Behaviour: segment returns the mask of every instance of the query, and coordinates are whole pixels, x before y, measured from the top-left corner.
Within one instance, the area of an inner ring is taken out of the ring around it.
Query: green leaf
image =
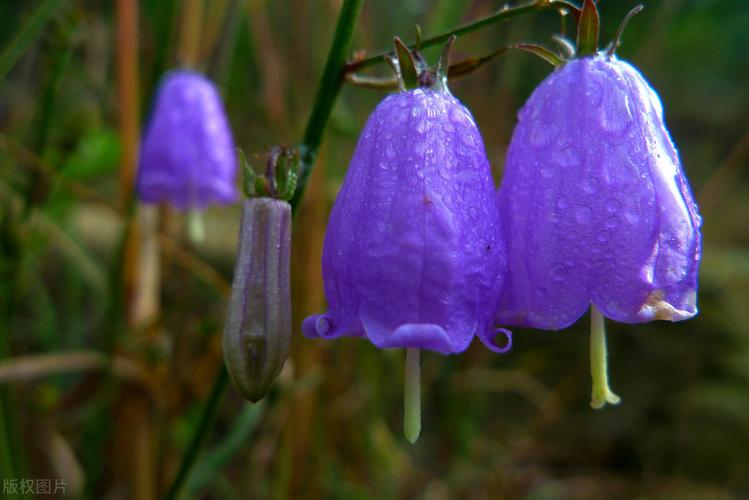
[[[197,463],[195,468],[187,480],[186,491],[195,492],[208,485],[227,463],[245,446],[250,435],[257,426],[263,413],[264,405],[262,402],[257,404],[246,404],[224,441],[206,453],[203,459]]]
[[[116,131],[112,129],[103,129],[99,130],[92,130],[89,134],[82,137],[75,150],[66,160],[62,168],[62,174],[69,178],[81,180],[103,174],[114,172],[117,168],[120,156],[120,147],[119,137]]]
[[[38,7],[10,42],[3,50],[0,56],[0,82],[4,79],[7,74],[35,40],[41,36],[47,24],[55,15],[59,7],[66,0],[46,0]]]

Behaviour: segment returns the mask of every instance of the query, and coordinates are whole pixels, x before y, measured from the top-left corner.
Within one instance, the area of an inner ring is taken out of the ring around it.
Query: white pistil
[[[601,409],[606,403],[615,405],[621,401],[620,397],[613,392],[609,386],[607,368],[607,358],[606,339],[604,319],[601,313],[595,306],[591,305],[590,313],[591,317],[590,353],[592,384],[592,390],[591,407],[595,409]]]
[[[417,441],[421,430],[421,408],[420,385],[420,350],[415,348],[408,348],[406,354],[404,405],[404,433],[407,440],[413,444]]]

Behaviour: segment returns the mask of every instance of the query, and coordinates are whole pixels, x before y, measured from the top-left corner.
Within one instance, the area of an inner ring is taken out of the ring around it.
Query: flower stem
[[[404,433],[407,440],[413,444],[417,441],[421,430],[421,407],[420,374],[420,350],[416,348],[408,348],[406,354],[405,380],[404,403]]]
[[[190,210],[187,216],[188,234],[190,241],[194,244],[198,244],[202,243],[205,237],[205,226],[202,212],[197,210]]]
[[[595,409],[601,409],[606,403],[614,405],[620,403],[620,397],[613,392],[609,386],[607,368],[607,358],[606,339],[604,319],[601,313],[595,306],[591,306],[591,321],[590,354],[591,365],[592,387],[591,407]]]
[[[346,67],[346,59],[350,48],[357,19],[362,6],[363,0],[345,0],[341,7],[333,40],[319,85],[311,114],[307,123],[301,148],[301,168],[295,193],[290,202],[293,211],[295,212],[303,196],[307,182],[314,166],[317,151],[331,111],[343,84]]]
[[[127,207],[134,190],[139,142],[139,108],[140,104],[139,91],[138,42],[138,2],[134,0],[117,0],[117,84],[119,115],[119,126],[122,145],[122,151],[120,169],[120,183],[123,203]]]
[[[344,0],[338,19],[337,27],[309,120],[305,132],[302,149],[303,153],[302,167],[296,191],[291,201],[292,208],[295,212],[303,195],[306,182],[311,172],[323,132],[334,103],[342,86],[347,53],[350,46],[353,33],[363,0]],[[228,386],[229,378],[226,367],[222,362],[209,399],[204,408],[199,426],[192,438],[188,451],[183,458],[179,471],[172,484],[166,498],[170,500],[176,499],[195,461],[216,417],[221,402]]]
[[[221,362],[218,374],[213,387],[208,401],[203,411],[196,431],[184,456],[177,474],[165,498],[168,500],[174,500],[178,497],[184,483],[212,427],[218,413],[219,408],[225,394],[228,384],[229,379],[227,370],[223,362]]]
[[[476,31],[487,26],[503,22],[511,18],[530,13],[543,11],[553,9],[558,9],[564,6],[557,2],[548,0],[534,0],[512,7],[508,7],[502,8],[490,15],[475,20],[457,28],[448,31],[433,37],[421,40],[420,45],[421,49],[441,44],[445,42],[453,35],[459,36]],[[392,51],[384,51],[363,59],[350,62],[346,67],[346,73],[350,73],[385,62],[385,57],[389,55]],[[414,43],[407,46],[411,49],[415,48],[416,44]]]

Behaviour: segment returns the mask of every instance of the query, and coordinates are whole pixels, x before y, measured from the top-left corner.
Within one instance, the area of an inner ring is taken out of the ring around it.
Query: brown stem
[[[117,74],[118,102],[122,151],[120,178],[123,206],[131,206],[136,174],[139,140],[138,45],[138,0],[117,0]],[[114,439],[115,455],[121,457],[123,466],[115,469],[116,481],[128,486],[130,497],[148,500],[154,498],[155,488],[152,443],[153,438],[150,402],[142,390],[131,384],[125,385],[115,410],[123,439]],[[137,325],[146,324],[156,313],[158,306],[152,299],[158,293],[153,293],[153,287],[159,280],[145,277],[152,272],[154,263],[152,238],[144,237],[140,230],[139,216],[130,219],[123,265],[124,306],[130,331],[135,331]],[[154,224],[146,224],[145,231],[151,232]]]
[[[138,49],[137,27],[138,17],[138,0],[117,0],[117,91],[119,110],[119,124],[122,143],[122,153],[120,169],[120,183],[122,198],[126,205],[133,193],[137,159],[139,132]]]
[[[182,0],[182,11],[181,28],[178,49],[178,62],[189,67],[195,67],[197,63],[199,54],[203,17],[203,0]]]

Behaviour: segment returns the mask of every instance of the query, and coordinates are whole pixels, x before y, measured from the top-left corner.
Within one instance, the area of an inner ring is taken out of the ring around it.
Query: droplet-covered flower
[[[160,86],[141,148],[137,190],[141,201],[153,203],[165,202],[182,211],[203,209],[212,204],[227,204],[235,202],[238,197],[235,181],[237,170],[237,162],[234,144],[221,99],[214,85],[202,75],[193,71],[181,70],[168,73]]]
[[[559,67],[536,89],[521,110],[508,153],[499,201],[508,243],[509,263],[508,281],[498,312],[498,320],[509,324],[555,330],[571,325],[589,308],[591,312],[590,352],[592,387],[591,407],[598,409],[621,400],[609,387],[604,316],[629,324],[659,319],[679,321],[696,315],[697,274],[701,251],[700,218],[675,148],[664,122],[662,105],[656,93],[636,69],[615,57],[626,23],[644,7],[636,6],[625,16],[605,54],[598,53],[599,17],[594,0],[585,0],[577,16],[577,46],[570,55],[578,56]]]
[[[498,316],[503,323],[547,329],[562,329],[575,321],[593,304],[607,317],[622,322],[635,323],[659,319],[677,321],[696,315],[697,270],[700,258],[700,219],[675,148],[665,126],[660,99],[638,71],[624,61],[599,55],[568,61],[539,85],[520,112],[508,154],[499,200],[507,237],[509,258],[508,279]]]
[[[344,182],[330,216],[323,249],[323,274],[330,313],[306,318],[302,329],[308,337],[334,338],[345,335],[365,336],[379,348],[420,348],[448,354],[464,351],[476,334],[490,349],[503,350],[494,343],[493,318],[503,283],[495,278],[505,272],[505,251],[489,165],[480,134],[469,111],[451,94],[422,87],[389,96],[376,107],[362,132]]]

